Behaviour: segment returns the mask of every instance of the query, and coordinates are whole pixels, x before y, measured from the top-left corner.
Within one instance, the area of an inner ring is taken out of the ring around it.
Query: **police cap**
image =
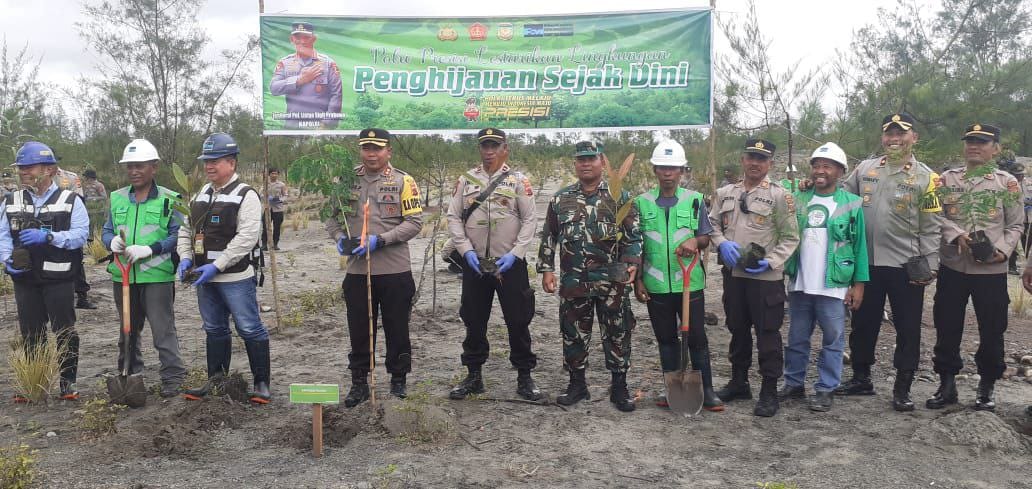
[[[768,157],[772,157],[776,148],[775,144],[765,139],[747,139],[744,150],[745,153],[752,153],[762,155]]]
[[[373,144],[382,147],[389,146],[390,133],[384,129],[376,128],[368,128],[361,131],[358,136],[359,137],[358,142],[359,146],[366,144]]]
[[[905,131],[910,131],[915,123],[913,116],[905,112],[901,112],[888,115],[883,118],[882,127],[883,132],[887,131],[890,127],[895,126]]]
[[[502,130],[495,128],[486,128],[480,130],[477,134],[478,143],[482,143],[486,141],[496,141],[503,144],[506,140],[506,134]]]
[[[603,153],[602,145],[589,141],[583,141],[576,143],[575,148],[574,157],[589,156],[596,156]]]
[[[963,136],[963,140],[973,139],[984,142],[999,142],[1001,129],[995,126],[987,124],[980,124],[976,123],[967,127]]]
[[[292,30],[291,34],[306,34],[313,35],[315,34],[314,29],[312,24],[308,22],[293,22],[292,25]]]

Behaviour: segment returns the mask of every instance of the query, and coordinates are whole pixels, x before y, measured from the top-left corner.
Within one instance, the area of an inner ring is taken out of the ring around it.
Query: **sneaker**
[[[59,397],[60,399],[70,401],[79,400],[79,394],[74,383],[65,383],[63,380],[61,383],[61,389]]]
[[[669,408],[669,402],[667,398],[666,391],[664,390],[656,397],[655,404],[658,407],[665,408]]]
[[[180,392],[181,388],[180,384],[176,383],[174,384],[162,384],[159,395],[163,398],[169,398],[178,396]]]

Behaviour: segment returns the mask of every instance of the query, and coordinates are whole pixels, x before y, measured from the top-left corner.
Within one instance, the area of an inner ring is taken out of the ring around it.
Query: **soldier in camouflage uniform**
[[[542,274],[542,287],[547,294],[557,291],[554,260],[557,249],[560,256],[560,277],[558,288],[561,299],[559,311],[561,332],[564,344],[564,363],[570,374],[570,381],[565,393],[557,398],[558,404],[571,405],[589,397],[585,376],[589,342],[592,330],[593,311],[598,315],[607,368],[612,372],[611,400],[620,411],[633,411],[635,406],[627,391],[626,374],[629,364],[631,332],[636,324],[630,308],[630,285],[641,262],[641,237],[637,211],[631,203],[629,211],[620,223],[616,220],[621,208],[633,201],[630,193],[623,190],[616,199],[610,194],[609,185],[601,176],[607,160],[600,147],[591,141],[576,143],[575,151],[577,183],[559,190],[553,197],[548,207],[538,255],[537,271]]]

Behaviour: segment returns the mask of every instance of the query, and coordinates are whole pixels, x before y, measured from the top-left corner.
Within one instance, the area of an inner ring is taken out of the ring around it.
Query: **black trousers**
[[[670,372],[679,370],[681,366],[681,346],[679,329],[682,312],[683,299],[681,293],[670,293],[666,294],[650,294],[650,299],[647,306],[653,330],[657,339],[661,365],[664,372]],[[687,342],[690,349],[708,350],[708,339],[705,331],[704,314],[704,293],[701,289],[690,293],[689,328]]]
[[[729,349],[729,356],[733,369],[746,371],[751,367],[753,343],[753,331],[755,331],[759,373],[766,379],[777,379],[783,375],[783,345],[780,329],[784,320],[784,311],[786,295],[783,280],[771,281],[734,277],[728,274],[724,286],[724,303],[727,313],[727,326],[731,334]]]
[[[993,274],[989,275],[965,274],[946,267],[939,267],[938,285],[934,300],[933,315],[936,331],[936,340],[933,357],[934,370],[939,374],[956,375],[963,366],[960,347],[964,326],[964,318],[969,296],[973,303],[978,325],[979,345],[975,357],[975,362],[980,375],[989,379],[1000,379],[1006,367],[1004,356],[1004,336],[1008,323],[1007,319],[1009,300],[1006,274]]]
[[[79,344],[79,337],[75,328],[76,315],[73,305],[75,283],[71,281],[66,282],[37,284],[20,282],[14,282],[14,288],[20,331],[27,351],[35,347],[45,345],[48,340],[46,328],[48,322],[57,337],[59,348],[65,348],[60,358],[62,379],[70,383],[75,382],[77,375]]]
[[[409,322],[415,286],[411,271],[395,274],[372,275],[372,295],[374,344],[379,316],[385,333],[386,351],[385,365],[387,372],[394,374],[405,374],[411,371],[411,346],[409,334]],[[342,284],[342,293],[346,304],[351,348],[349,355],[349,369],[354,371],[369,372],[370,368],[370,349],[367,287],[366,276],[358,274],[347,274]]]
[[[872,266],[870,270],[870,281],[866,283],[863,300],[860,308],[854,313],[849,341],[854,372],[870,373],[870,367],[875,363],[875,349],[882,322],[886,296],[891,306],[894,327],[897,335],[893,363],[897,370],[917,370],[920,356],[921,324],[923,313],[923,300],[925,287],[911,284],[904,269],[900,267]]]
[[[78,268],[77,273],[75,280],[75,284],[74,291],[77,294],[85,294],[92,288],[86,279],[85,272],[85,266],[81,264],[83,257],[81,256],[79,257],[80,265],[76,268]]]
[[[496,292],[507,329],[510,349],[509,359],[514,368],[530,370],[536,367],[537,357],[532,351],[529,327],[535,313],[535,301],[534,290],[530,287],[526,260],[518,259],[511,269],[502,274],[501,280],[492,275],[479,275],[463,266],[462,291],[460,315],[465,325],[466,332],[461,359],[463,365],[476,368],[484,364],[489,356],[489,344],[487,336],[487,328]]]
[[[270,212],[270,216],[273,228],[272,233],[272,239],[274,246],[277,246],[280,239],[282,225],[284,218],[284,212],[276,212]],[[264,218],[262,220],[261,242],[264,247],[267,247],[267,230]]]
[[[1023,250],[1024,256],[1027,260],[1029,253],[1029,242],[1028,240],[1029,230],[1032,224],[1028,223],[1025,223],[1022,228],[1021,241],[1009,257],[1009,268],[1015,269],[1017,265],[1018,251]]]

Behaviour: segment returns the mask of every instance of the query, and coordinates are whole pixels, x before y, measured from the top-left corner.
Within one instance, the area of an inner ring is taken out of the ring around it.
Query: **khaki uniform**
[[[106,201],[109,197],[105,187],[99,180],[95,180],[91,183],[86,183],[82,185],[86,202],[95,201]]]
[[[979,263],[968,253],[960,254],[954,239],[969,232],[963,205],[985,196],[996,195],[996,203],[977,219],[988,222],[975,222],[975,230],[983,230],[998,252],[1007,256],[1017,247],[1024,225],[1024,212],[1020,185],[1015,176],[995,168],[991,173],[970,179],[966,178],[967,168],[948,170],[943,175],[944,195],[942,201],[945,217],[942,228],[941,263],[933,309],[936,338],[933,359],[934,370],[941,375],[957,375],[964,366],[960,351],[968,299],[972,300],[978,324],[979,343],[975,357],[978,373],[985,378],[993,380],[1000,378],[1006,367],[1004,359],[1004,336],[1008,323],[1007,260],[996,263]]]
[[[876,158],[863,161],[841,182],[844,189],[862,197],[865,217],[870,266],[902,267],[910,257],[919,255],[927,258],[930,267],[933,271],[938,268],[938,255],[941,226],[940,206],[934,192],[939,183],[937,174],[925,165],[912,158],[910,162],[895,170],[886,163],[885,158]]]
[[[82,197],[86,197],[79,177],[76,173],[59,168],[54,178],[54,181],[60,189],[73,191]]]
[[[1012,195],[1007,202],[1005,198],[1008,194],[1021,194],[1016,177],[998,169],[973,181],[965,180],[966,169],[960,168],[946,171],[942,177],[945,192],[941,202],[945,217],[943,221],[940,251],[940,257],[942,265],[966,274],[1001,274],[1007,272],[1007,261],[991,264],[975,262],[970,254],[960,254],[958,246],[954,242],[959,235],[968,234],[971,230],[966,229],[962,193],[986,191],[996,191],[1003,197],[997,199],[996,205],[985,212],[989,222],[977,223],[974,230],[983,230],[996,249],[1005,255],[1009,255],[1017,246],[1020,240],[1024,218],[1023,206],[1020,195]]]
[[[480,165],[459,177],[447,213],[449,231],[455,248],[461,255],[473,249],[479,257],[490,257],[491,262],[510,252],[518,258],[510,269],[498,277],[488,274],[477,274],[464,265],[460,313],[466,329],[466,336],[463,342],[462,364],[473,369],[480,368],[490,356],[487,327],[496,292],[508,333],[510,363],[519,370],[529,371],[537,365],[537,357],[532,351],[529,327],[535,312],[534,290],[530,287],[525,252],[534,235],[537,219],[532,187],[527,176],[504,165],[493,175],[488,175]],[[466,222],[462,220],[463,213],[494,179],[502,179],[488,198],[474,210]],[[490,250],[487,244],[490,232]]]
[[[278,212],[283,213],[286,209],[286,199],[288,196],[287,186],[283,181],[268,182],[268,192],[267,199],[270,203],[269,204],[270,212]],[[271,201],[275,198],[279,200]]]
[[[783,277],[783,266],[799,244],[798,224],[795,215],[795,205],[792,195],[777,182],[773,182],[767,177],[758,186],[747,192],[742,181],[718,189],[715,204],[710,211],[709,219],[714,231],[711,237],[714,247],[725,241],[733,241],[739,244],[743,251],[750,241],[763,246],[767,252],[765,259],[769,262],[770,270],[757,274],[746,273],[741,263],[731,271],[734,277],[773,281],[781,281]],[[744,193],[748,213],[742,212],[740,200]]]
[[[456,250],[462,255],[471,250],[475,250],[479,256],[497,258],[510,252],[520,259],[524,258],[526,250],[533,238],[537,222],[532,187],[528,178],[520,172],[511,170],[506,164],[494,175],[490,176],[479,166],[467,172],[459,178],[448,208],[448,228]],[[497,178],[508,173],[487,199],[472,213],[467,221],[463,223],[462,214],[492,181],[491,177]],[[490,228],[491,250],[485,249]],[[489,221],[493,221],[489,229]]]
[[[1020,182],[1025,209],[1025,223],[1032,223],[1032,179],[1027,177]]]
[[[329,235],[335,242],[348,234],[345,229],[350,230],[350,236],[360,236],[363,223],[363,206],[368,198],[370,207],[368,235],[380,235],[383,241],[372,254],[372,275],[401,273],[411,271],[408,241],[417,236],[422,227],[420,196],[418,187],[412,177],[388,164],[380,174],[367,175],[364,166],[355,167],[357,179],[353,186],[350,202],[350,212],[343,216],[348,226],[343,226],[339,214],[328,219],[325,226]],[[364,275],[366,271],[365,259],[352,259],[346,273]]]

